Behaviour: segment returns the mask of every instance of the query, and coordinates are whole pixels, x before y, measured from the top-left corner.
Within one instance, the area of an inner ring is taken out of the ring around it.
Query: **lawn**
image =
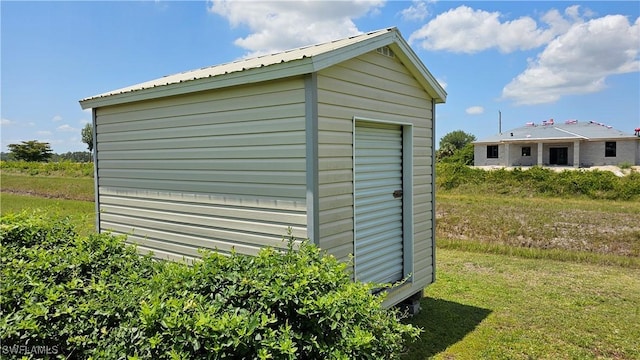
[[[424,329],[421,338],[407,349],[406,360],[434,359],[640,359],[640,258],[640,203],[601,200],[544,198],[452,193],[440,191],[437,196],[437,281],[426,289],[421,312],[408,321]],[[84,232],[90,232],[94,225],[94,202],[67,199],[93,200],[93,179],[86,178],[45,177],[2,172],[1,212],[40,208],[52,214],[68,215]]]
[[[30,195],[45,198],[52,198],[76,200],[89,201],[94,201],[94,183],[92,178],[73,178],[67,177],[37,176],[9,173],[3,171],[0,175],[0,182],[3,193],[10,193],[22,195]]]
[[[88,234],[95,231],[95,206],[93,202],[86,201],[70,200],[51,198],[47,198],[25,195],[20,195],[2,192],[0,195],[0,207],[1,213],[14,212],[19,212],[23,210],[31,210],[38,209],[54,216],[69,217],[72,222],[76,225],[77,231],[81,234]]]
[[[439,359],[640,359],[640,269],[525,258],[444,249],[437,252],[437,281],[427,288],[420,313],[408,321],[425,329],[419,341],[411,345],[404,359],[411,360],[434,358]]]
[[[523,247],[532,247],[546,249],[560,249],[637,257],[640,256],[640,224],[638,223],[640,211],[640,202],[623,201],[546,198],[517,198],[505,196],[467,195],[442,194],[438,194],[437,224],[440,237],[455,240],[469,240]]]

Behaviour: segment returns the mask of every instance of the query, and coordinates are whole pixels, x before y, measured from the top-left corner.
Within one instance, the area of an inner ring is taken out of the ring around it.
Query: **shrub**
[[[34,176],[38,175],[51,176],[78,177],[93,177],[94,170],[92,162],[75,162],[64,160],[65,161],[53,162],[38,162],[16,161],[0,161],[0,168],[3,172],[18,173]]]
[[[464,184],[479,184],[485,181],[485,176],[488,174],[484,170],[474,169],[468,166],[458,163],[443,163],[445,162],[436,164],[436,186],[449,190],[460,186]]]
[[[463,147],[454,151],[453,154],[447,157],[443,157],[441,160],[442,162],[451,163],[456,163],[464,165],[473,165],[474,161],[474,146],[472,143],[468,143]]]
[[[630,169],[633,165],[631,163],[627,162],[623,162],[618,165],[620,169]]]
[[[194,358],[321,359],[364,359],[397,358],[407,340],[417,338],[420,329],[399,322],[397,310],[382,308],[382,296],[372,295],[373,286],[351,281],[344,265],[306,241],[298,242],[290,238],[286,250],[264,249],[255,257],[233,254],[226,256],[213,252],[203,252],[203,259],[191,265],[159,261],[138,256],[134,248],[123,243],[123,238],[102,234],[78,238],[65,220],[51,221],[40,216],[23,213],[0,217],[2,290],[1,339],[4,347],[20,344],[52,347],[65,356],[77,358],[129,358],[187,359]]]
[[[634,171],[620,178],[611,172],[595,170],[590,171],[578,170],[567,170],[560,172],[556,172],[549,169],[536,166],[524,170],[517,168],[510,170],[501,169],[488,171],[472,168],[456,163],[443,163],[437,163],[436,185],[442,190],[455,190],[461,192],[477,192],[533,196],[583,196],[594,199],[627,200],[632,200],[640,198],[640,173]]]

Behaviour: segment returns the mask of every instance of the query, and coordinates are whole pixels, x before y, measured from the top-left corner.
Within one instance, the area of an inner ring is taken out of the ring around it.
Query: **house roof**
[[[424,88],[427,93],[439,103],[446,102],[446,92],[427,69],[402,37],[397,28],[393,27],[325,43],[303,47],[272,54],[184,72],[111,91],[79,100],[83,109],[124,103],[238,85],[270,80],[291,76],[313,73],[341,62],[385,46],[388,46]]]
[[[613,128],[604,124],[592,121],[584,122],[580,122],[576,120],[571,120],[563,123],[543,122],[543,124],[536,124],[530,123],[524,126],[485,138],[474,142],[480,144],[485,143],[518,142],[554,141],[561,140],[573,141],[578,140],[592,141],[595,140],[610,140],[636,138],[638,137]]]

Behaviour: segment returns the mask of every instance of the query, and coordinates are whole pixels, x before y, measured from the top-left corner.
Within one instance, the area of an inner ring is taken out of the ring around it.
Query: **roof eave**
[[[398,30],[394,34],[395,39],[391,45],[390,43],[391,48],[399,59],[404,64],[423,87],[428,94],[434,99],[436,103],[445,103],[447,94],[445,90],[430,72],[419,58],[400,34]]]
[[[471,143],[480,145],[485,144],[508,143],[510,142],[515,143],[521,143],[525,142],[529,143],[534,142],[556,142],[577,141],[575,140],[582,141],[592,142],[597,141],[617,141],[636,140],[640,141],[640,137],[631,136],[619,137],[590,138],[582,136],[578,137],[573,137],[551,138],[524,138],[504,139],[482,140],[478,140]]]
[[[152,99],[189,93],[216,89],[238,85],[254,83],[310,73],[314,71],[314,67],[312,58],[304,58],[287,62],[214,76],[147,88],[138,90],[89,98],[80,100],[80,104],[83,109],[94,108]]]
[[[403,63],[431,97],[436,100],[436,103],[444,103],[446,100],[446,92],[424,65],[415,53],[406,42],[396,28],[390,28],[388,32],[371,39],[342,48],[327,52],[313,57],[314,71],[318,71],[385,46],[389,46],[399,60]]]
[[[322,53],[314,56],[230,73],[162,85],[114,94],[110,93],[80,100],[80,104],[83,109],[107,106],[202,91],[272,80],[317,72],[321,70],[384,46],[390,46],[399,59],[403,63],[431,97],[438,103],[444,103],[446,99],[446,92],[427,69],[417,56],[404,40],[396,28],[389,28],[386,32],[369,39]]]

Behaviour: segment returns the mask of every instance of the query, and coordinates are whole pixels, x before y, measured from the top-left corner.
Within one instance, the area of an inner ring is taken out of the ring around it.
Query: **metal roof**
[[[281,52],[184,72],[133,85],[93,96],[80,100],[83,109],[186,93],[262,81],[314,72],[348,59],[384,46],[390,46],[400,59],[437,102],[445,102],[446,92],[424,66],[402,37],[396,27],[392,27],[325,43],[307,46]]]
[[[639,138],[631,134],[620,131],[604,124],[592,121],[584,122],[580,122],[576,120],[570,120],[563,123],[545,122],[538,124],[528,123],[527,125],[479,140],[473,143],[525,142],[548,141],[565,140],[569,141],[582,140],[590,141],[591,140],[620,139]]]

